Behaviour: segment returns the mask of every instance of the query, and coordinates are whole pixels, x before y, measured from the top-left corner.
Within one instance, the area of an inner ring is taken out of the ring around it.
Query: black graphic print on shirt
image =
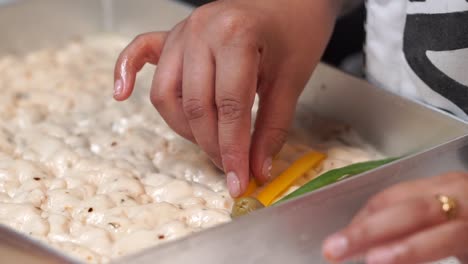
[[[435,91],[448,99],[458,106],[466,113],[468,113],[468,87],[451,78],[432,63],[426,54],[427,51],[449,51],[468,48],[468,10],[463,12],[428,14],[407,14],[404,36],[403,50],[406,59],[409,65],[417,76],[427,85]],[[426,2],[423,0],[410,0],[410,2]],[[465,65],[468,65],[467,61]]]

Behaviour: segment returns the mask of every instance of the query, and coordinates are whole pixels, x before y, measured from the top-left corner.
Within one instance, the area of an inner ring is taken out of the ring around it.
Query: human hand
[[[231,195],[236,197],[244,192],[248,184],[250,171],[260,183],[269,179],[272,157],[280,150],[286,138],[298,98],[310,75],[320,58],[326,45],[339,9],[335,1],[323,0],[306,1],[298,0],[272,2],[268,0],[230,0],[214,2],[196,9],[191,15],[168,32],[155,32],[143,34],[135,38],[120,55],[115,68],[115,78],[114,99],[126,100],[132,93],[137,72],[147,63],[158,64],[153,80],[150,97],[153,104],[170,127],[180,135],[197,144],[208,154],[215,164],[227,173],[227,182]],[[253,135],[251,135],[251,111],[256,92],[261,100]]]
[[[357,214],[348,227],[325,240],[323,251],[326,258],[331,261],[341,261],[358,256],[365,256],[366,263],[373,264],[404,264],[425,263],[442,259],[451,256],[457,256],[464,263],[468,261],[468,173],[450,173],[441,176],[402,183],[383,191],[372,198]],[[437,195],[446,195],[457,200],[453,216],[450,220],[442,209],[442,203],[436,199]]]

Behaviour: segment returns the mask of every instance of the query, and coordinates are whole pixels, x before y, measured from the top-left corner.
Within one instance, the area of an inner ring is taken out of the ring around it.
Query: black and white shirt
[[[468,0],[367,0],[367,7],[368,12],[366,25],[367,39],[365,47],[367,78],[376,85],[412,99],[420,101],[442,110],[450,112],[468,122]]]

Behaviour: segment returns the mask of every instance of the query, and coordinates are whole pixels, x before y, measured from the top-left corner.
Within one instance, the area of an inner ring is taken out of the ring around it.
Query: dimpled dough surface
[[[178,238],[231,220],[230,211],[233,202],[226,188],[223,175],[196,146],[180,138],[167,126],[148,100],[148,92],[154,67],[147,67],[142,73],[132,98],[126,102],[115,102],[112,98],[114,61],[129,39],[112,35],[98,35],[75,40],[59,48],[35,51],[23,56],[6,56],[0,59],[0,88],[3,92],[0,101],[0,223],[48,244],[85,262],[100,263]],[[379,156],[368,149],[349,146],[340,140],[331,140],[313,147],[330,155],[317,172],[375,158]],[[274,163],[273,175],[277,175],[296,158],[312,148],[290,143],[286,145]],[[305,175],[290,190],[294,190],[312,176]]]

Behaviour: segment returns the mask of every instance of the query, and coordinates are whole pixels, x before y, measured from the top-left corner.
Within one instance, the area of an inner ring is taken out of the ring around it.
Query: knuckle
[[[243,151],[237,146],[233,144],[225,144],[220,146],[220,154],[222,158],[223,162],[236,161],[237,161],[242,157],[247,157],[248,155],[248,151]]]
[[[276,145],[279,146],[281,146],[285,144],[289,133],[288,129],[277,127],[270,127],[269,129],[271,134],[270,135],[269,137],[271,142]]]
[[[143,33],[136,35],[134,38],[133,42],[136,43],[144,43],[147,35],[147,33]]]
[[[244,24],[247,19],[246,15],[242,11],[234,9],[224,11],[221,17],[221,24],[223,28],[227,31],[232,32],[237,32],[238,30],[242,30]]]
[[[243,106],[240,100],[232,98],[222,98],[216,101],[216,103],[218,111],[218,118],[220,123],[224,124],[228,124],[236,121],[240,119],[242,116],[244,112]]]
[[[186,25],[191,31],[198,32],[204,28],[206,27],[206,21],[207,19],[210,15],[210,9],[204,6],[202,6],[193,11],[191,15],[187,18]]]
[[[201,100],[197,98],[189,98],[191,99],[184,100],[183,103],[183,109],[186,116],[189,121],[190,121],[202,118],[206,116],[206,109],[203,105]]]
[[[132,45],[139,49],[143,49],[148,43],[148,37],[150,33],[142,33],[137,35],[132,42]]]
[[[151,89],[150,96],[150,100],[153,106],[158,109],[164,106],[167,101],[167,96],[160,92],[156,89]]]
[[[233,9],[224,12],[221,16],[219,23],[221,31],[221,38],[222,44],[226,45],[230,45],[241,42],[245,44],[246,43],[252,43],[255,39],[255,22],[253,17],[244,12],[240,10]]]

